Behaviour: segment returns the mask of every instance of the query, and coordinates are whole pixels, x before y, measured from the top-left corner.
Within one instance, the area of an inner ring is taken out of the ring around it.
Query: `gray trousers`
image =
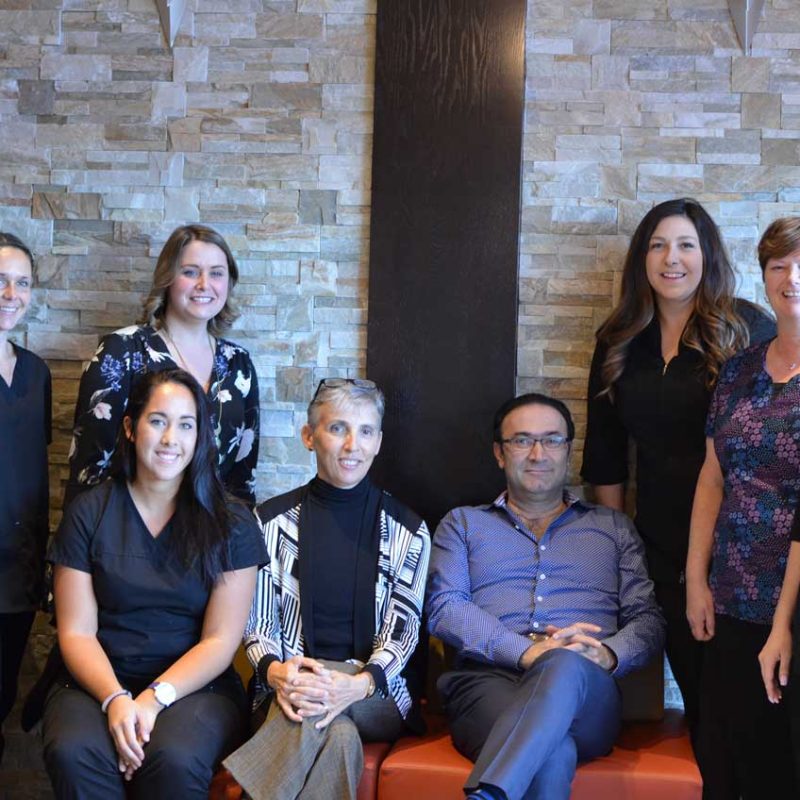
[[[376,692],[372,697],[353,704],[321,731],[314,727],[319,718],[304,719],[300,724],[287,719],[277,703],[273,702],[265,722],[251,739],[226,759],[223,764],[253,800],[355,800],[363,768],[362,738],[367,741],[393,741],[405,733],[405,724],[392,698],[380,698]],[[359,671],[354,665],[340,662],[322,662],[330,668],[351,674]]]

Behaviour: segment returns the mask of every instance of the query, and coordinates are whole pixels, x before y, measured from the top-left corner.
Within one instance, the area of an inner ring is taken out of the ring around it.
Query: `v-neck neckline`
[[[132,508],[141,530],[148,540],[156,544],[167,538],[171,530],[174,517],[174,512],[169,518],[158,533],[154,534],[151,532],[142,515],[135,501],[128,485],[124,482],[123,486],[129,502]]]
[[[24,370],[21,366],[24,360],[23,353],[23,349],[12,343],[10,343],[15,355],[15,361],[11,376],[11,383],[6,382],[5,378],[0,375],[0,390],[9,395],[20,396],[20,387],[24,392],[24,386],[21,384],[24,379]]]

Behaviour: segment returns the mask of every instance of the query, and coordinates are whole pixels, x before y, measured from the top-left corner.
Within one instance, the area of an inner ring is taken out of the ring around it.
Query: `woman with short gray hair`
[[[368,474],[382,441],[383,393],[369,380],[333,378],[321,381],[308,409],[308,421],[301,433],[303,444],[316,455],[317,475],[310,483],[259,505],[257,510],[270,560],[258,573],[256,594],[244,638],[247,654],[256,672],[256,721],[266,720],[252,739],[224,762],[253,800],[308,798],[355,798],[363,764],[362,741],[393,741],[406,732],[421,730],[418,704],[409,680],[409,662],[418,642],[430,543],[426,522],[401,502],[373,485]]]

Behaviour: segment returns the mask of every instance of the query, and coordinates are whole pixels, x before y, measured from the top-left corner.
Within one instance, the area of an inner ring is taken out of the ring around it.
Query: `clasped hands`
[[[365,699],[369,686],[369,678],[366,674],[351,675],[328,668],[315,659],[303,656],[295,656],[284,662],[275,661],[270,664],[267,675],[268,684],[275,692],[276,701],[287,718],[300,723],[304,718],[321,717],[314,726],[321,730],[353,703]]]
[[[142,765],[145,756],[144,747],[149,741],[157,717],[162,707],[156,700],[152,691],[146,690],[133,699],[123,694],[113,700],[108,707],[108,725],[118,756],[118,765],[126,780],[131,780],[135,771]]]
[[[617,665],[617,659],[613,651],[592,635],[598,633],[602,630],[600,626],[591,623],[577,622],[561,628],[551,625],[546,627],[545,632],[549,638],[533,643],[520,657],[519,664],[521,668],[527,669],[533,664],[535,660],[548,651],[557,648],[563,648],[571,650],[581,655],[609,672],[613,671]]]

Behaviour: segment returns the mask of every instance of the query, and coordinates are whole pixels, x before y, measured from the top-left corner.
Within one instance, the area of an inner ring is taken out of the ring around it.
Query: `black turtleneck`
[[[311,545],[313,585],[314,657],[342,661],[354,657],[354,612],[356,597],[356,579],[359,548],[367,545],[365,539],[372,534],[374,520],[365,521],[364,517],[370,486],[369,478],[365,478],[353,489],[340,489],[329,484],[316,476],[309,485],[309,530],[302,535],[311,535]]]

